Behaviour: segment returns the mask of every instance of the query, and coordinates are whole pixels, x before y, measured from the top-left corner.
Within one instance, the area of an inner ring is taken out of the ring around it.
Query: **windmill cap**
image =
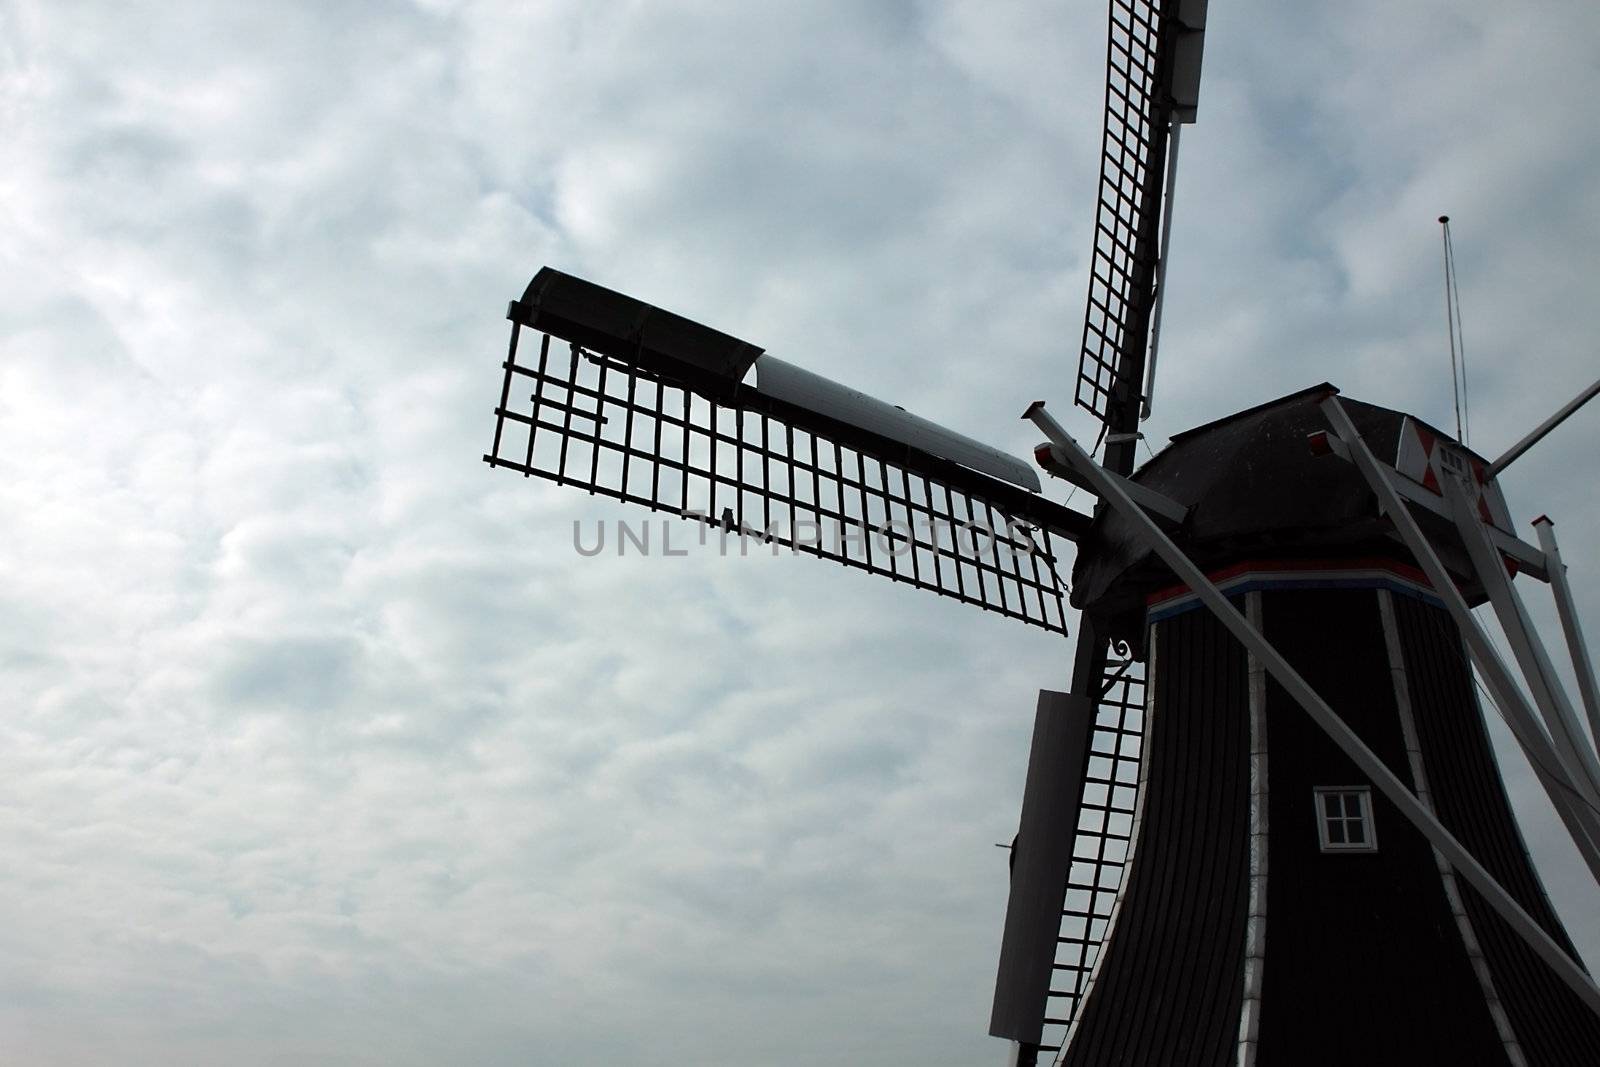
[[[1188,508],[1187,519],[1173,537],[1201,568],[1226,567],[1245,559],[1327,558],[1389,555],[1406,561],[1403,551],[1392,543],[1390,525],[1380,517],[1369,485],[1355,465],[1319,458],[1307,439],[1329,428],[1320,404],[1334,389],[1325,382],[1172,436],[1170,445],[1131,476],[1133,481]],[[1111,628],[1137,634],[1142,625],[1146,594],[1174,580],[1152,553],[1139,530],[1111,508],[1103,511],[1074,565],[1072,604],[1106,618]],[[1342,405],[1369,448],[1379,457],[1396,456],[1406,414],[1346,397]],[[1464,550],[1447,541],[1438,547],[1447,569],[1466,574]]]

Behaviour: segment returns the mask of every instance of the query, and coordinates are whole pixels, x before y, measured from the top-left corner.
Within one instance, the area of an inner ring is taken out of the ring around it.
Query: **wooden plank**
[[[1092,703],[1082,695],[1040,690],[1021,813],[989,1031],[994,1036],[1037,1045],[1041,1035],[1082,791],[1082,780],[1094,716]]]

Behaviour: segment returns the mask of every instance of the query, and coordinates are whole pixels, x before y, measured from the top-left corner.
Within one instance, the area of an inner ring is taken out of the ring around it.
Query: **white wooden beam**
[[[1366,445],[1336,397],[1329,397],[1321,407],[1394,525],[1458,627],[1471,658],[1510,729],[1527,756],[1536,775],[1596,882],[1600,885],[1600,815],[1579,782],[1568,778],[1549,738],[1429,542],[1384,472],[1385,468]]]
[[[1444,520],[1452,521],[1452,514],[1444,498],[1401,474],[1390,465],[1380,463],[1379,468],[1381,474],[1392,490],[1402,498],[1431,512]],[[1486,531],[1497,549],[1516,561],[1522,570],[1541,580],[1548,580],[1548,566],[1544,553],[1518,538],[1495,527],[1486,527]],[[1311,435],[1308,442],[1313,452],[1328,452],[1346,461],[1354,462],[1350,451],[1340,437],[1323,431]]]
[[[1485,478],[1494,478],[1508,466],[1579,408],[1600,393],[1600,379],[1589,386],[1490,464],[1486,470]]]
[[[1549,566],[1552,590],[1589,725],[1591,743],[1600,753],[1600,701],[1593,662],[1587,647],[1553,529],[1553,524],[1547,516],[1540,516],[1533,524]]]
[[[1452,509],[1454,521],[1524,677],[1569,777],[1579,786],[1587,785],[1586,794],[1591,803],[1600,808],[1600,761],[1585,737],[1574,710],[1501,558],[1484,533],[1484,527],[1462,487],[1453,476],[1442,478],[1442,489]]]

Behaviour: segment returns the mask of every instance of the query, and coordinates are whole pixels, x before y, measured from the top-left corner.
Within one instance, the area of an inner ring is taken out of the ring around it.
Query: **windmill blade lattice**
[[[1149,313],[1152,306],[1167,127],[1172,111],[1170,57],[1176,32],[1175,16],[1162,14],[1163,0],[1111,0],[1103,148],[1085,322],[1076,394],[1076,403],[1102,419],[1110,417],[1115,403],[1132,404],[1139,396]]]
[[[736,388],[716,400],[660,368],[538,334],[537,357],[524,363],[517,355],[522,324],[514,322],[488,464],[697,521],[701,538],[744,538],[743,551],[784,548],[832,560],[1055,632],[1066,633],[1065,584],[1058,546],[1075,536],[1082,517],[1033,494],[899,444],[833,424],[748,388]]]
[[[1145,683],[1144,664],[1131,660],[1127,646],[1109,649],[1089,748],[1045,1018],[1043,1052],[1057,1052],[1089,989],[1094,967],[1115,919],[1114,906],[1132,855],[1144,732]]]

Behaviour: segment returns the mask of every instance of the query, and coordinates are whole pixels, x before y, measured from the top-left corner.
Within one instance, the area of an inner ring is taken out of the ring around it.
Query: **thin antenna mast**
[[[1467,371],[1460,317],[1460,303],[1452,241],[1449,225],[1449,215],[1440,215],[1438,220],[1442,227],[1447,321],[1451,361],[1452,386],[1455,405],[1457,440],[1467,445],[1470,432],[1470,416],[1468,400]]]

